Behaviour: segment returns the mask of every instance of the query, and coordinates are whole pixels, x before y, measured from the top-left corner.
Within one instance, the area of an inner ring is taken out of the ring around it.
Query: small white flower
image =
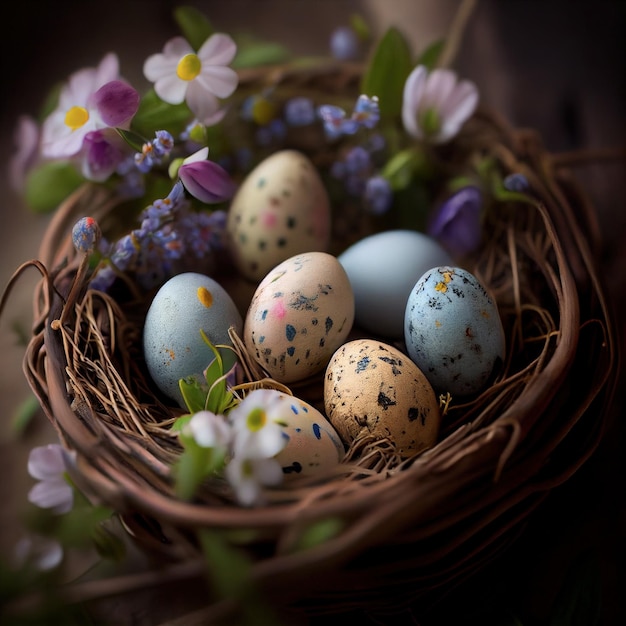
[[[33,448],[29,454],[28,465],[29,474],[40,481],[30,489],[27,499],[32,503],[42,508],[48,508],[59,514],[65,513],[71,510],[74,496],[72,488],[65,479],[66,465],[66,455],[64,449],[58,444],[48,444],[50,445]]]
[[[239,503],[245,506],[259,505],[263,503],[263,487],[279,485],[283,479],[283,472],[280,464],[275,458],[249,458],[243,453],[231,459],[225,469],[226,478],[234,489]]]
[[[283,414],[284,406],[280,393],[270,389],[256,389],[251,392],[234,408],[229,412],[228,416],[234,432],[234,438],[233,447],[235,456],[242,454],[249,458],[259,459],[273,457],[284,448],[288,440],[283,430],[284,423]]]
[[[427,67],[419,65],[413,70],[405,82],[403,97],[402,118],[405,129],[413,137],[436,143],[444,143],[456,136],[465,122],[473,114],[478,102],[478,91],[474,83],[466,80],[459,81],[455,73],[448,69],[435,69],[429,73]]]
[[[191,434],[198,445],[205,448],[219,448],[226,449],[229,445],[231,437],[231,431],[229,426],[225,419],[209,411],[200,411],[195,413],[185,427],[185,431]]]
[[[21,568],[28,564],[32,564],[38,571],[48,571],[55,568],[61,563],[63,556],[63,549],[60,543],[56,540],[39,535],[30,535],[20,539],[15,546],[14,551],[14,557],[16,566]]]
[[[214,123],[214,117],[219,109],[218,98],[226,98],[233,93],[238,83],[238,74],[228,66],[236,55],[236,45],[232,38],[226,34],[216,33],[209,37],[196,53],[184,37],[175,37],[167,42],[162,53],[152,55],[144,63],[144,76],[153,83],[155,91],[160,98],[169,104],[179,104],[185,101],[198,120],[206,124]]]

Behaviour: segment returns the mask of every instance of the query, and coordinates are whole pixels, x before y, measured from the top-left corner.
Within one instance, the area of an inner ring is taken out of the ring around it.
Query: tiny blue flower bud
[[[509,191],[518,192],[523,192],[529,190],[529,184],[527,178],[523,174],[519,173],[514,173],[505,177],[503,184],[505,188]]]
[[[83,217],[75,224],[72,230],[72,239],[75,249],[79,252],[84,252],[88,253],[93,251],[97,246],[101,236],[101,232],[99,226],[94,218],[90,217]]]

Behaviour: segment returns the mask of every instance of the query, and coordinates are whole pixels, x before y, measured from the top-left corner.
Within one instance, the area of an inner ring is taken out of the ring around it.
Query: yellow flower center
[[[248,414],[246,423],[249,430],[256,432],[260,430],[265,424],[267,420],[266,412],[260,407],[255,408]]]
[[[181,80],[190,81],[196,78],[200,72],[202,65],[200,60],[196,54],[186,54],[179,62],[177,68],[177,75]]]
[[[77,106],[73,106],[66,112],[65,119],[65,123],[72,131],[82,127],[89,119],[89,114],[87,110],[83,107]]]

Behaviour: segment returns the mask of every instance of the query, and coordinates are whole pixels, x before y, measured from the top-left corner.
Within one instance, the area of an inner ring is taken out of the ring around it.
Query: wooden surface
[[[480,1],[469,26],[455,68],[479,85],[482,103],[501,111],[513,125],[539,129],[552,152],[626,146],[624,122],[626,70],[624,36],[625,2],[546,2],[513,0],[508,2]],[[37,255],[37,246],[49,218],[26,213],[11,190],[6,171],[15,119],[22,112],[37,113],[41,98],[52,84],[83,65],[94,65],[108,50],[118,50],[123,74],[140,87],[142,59],[160,50],[165,39],[177,33],[169,13],[174,3],[161,1],[107,2],[85,16],[84,2],[43,3],[24,0],[13,5],[14,20],[3,35],[2,50],[1,184],[0,283],[2,290],[17,265]],[[583,469],[538,512],[521,542],[483,575],[454,591],[445,606],[468,602],[490,584],[510,606],[520,605],[529,623],[548,623],[556,593],[581,554],[592,553],[598,559],[603,589],[603,624],[618,624],[624,616],[623,586],[625,571],[619,559],[624,556],[626,520],[624,470],[624,376],[623,372],[609,430],[600,449]],[[397,24],[419,50],[445,34],[457,3],[402,0],[339,1],[233,0],[226,2],[189,2],[204,8],[216,27],[227,32],[246,30],[287,43],[298,53],[323,52],[332,26],[344,22],[353,11],[360,10],[380,34],[390,24]],[[0,554],[8,555],[22,532],[19,522],[31,481],[26,472],[26,456],[33,445],[54,440],[54,432],[41,417],[22,439],[14,439],[10,426],[11,415],[29,392],[20,368],[23,351],[10,328],[15,321],[30,324],[30,295],[37,277],[34,270],[22,280],[0,322],[0,351],[4,359],[0,381],[0,465],[1,476]],[[626,316],[626,227],[625,162],[589,165],[576,171],[596,206],[606,246],[599,262],[609,295],[615,304],[617,326],[624,331]],[[444,613],[441,607],[425,618],[424,624],[436,624]],[[159,623],[137,619],[136,624]]]

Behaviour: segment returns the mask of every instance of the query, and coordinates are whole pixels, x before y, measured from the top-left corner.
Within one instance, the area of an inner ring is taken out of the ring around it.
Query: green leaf
[[[20,403],[12,419],[12,432],[19,436],[24,433],[36,414],[40,409],[40,405],[38,400],[33,394]]]
[[[297,548],[302,550],[312,548],[333,538],[339,534],[343,527],[343,523],[341,519],[334,517],[329,518],[317,521],[306,529],[299,538],[297,544]]]
[[[231,66],[236,69],[256,67],[281,63],[287,61],[291,56],[290,51],[284,46],[278,43],[261,41],[247,36],[240,36],[236,39],[237,47],[237,54]]]
[[[49,162],[31,171],[26,180],[25,200],[30,209],[38,213],[47,213],[53,210],[85,181],[72,164],[65,162]]]
[[[205,386],[200,384],[196,379],[179,379],[179,388],[188,411],[193,414],[205,409],[207,394],[207,390]]]
[[[214,32],[212,25],[204,14],[195,7],[187,6],[179,6],[174,11],[174,18],[184,36],[193,48],[197,51],[202,45]]]
[[[371,32],[369,26],[364,18],[359,14],[353,14],[350,18],[350,25],[357,35],[360,41],[365,42],[369,40],[371,36]]]
[[[225,597],[237,597],[245,593],[249,588],[249,574],[252,564],[243,551],[232,546],[219,534],[214,531],[204,529],[197,532],[211,577],[220,596]]]
[[[424,157],[422,153],[416,149],[412,148],[408,148],[395,153],[384,166],[381,173],[382,176],[389,181],[391,188],[396,191],[406,188],[409,185]]]
[[[174,467],[176,478],[176,493],[183,501],[192,499],[198,487],[206,478],[223,468],[225,459],[225,451],[215,448],[206,448],[198,445],[192,437],[181,434],[180,438],[185,448]]]
[[[130,130],[126,130],[121,128],[116,128],[116,130],[120,136],[124,139],[127,144],[137,152],[142,152],[143,146],[147,141],[145,137],[137,133]]]
[[[553,614],[548,626],[593,626],[600,623],[601,611],[601,575],[599,566],[595,555],[589,554],[583,554],[569,568],[567,577],[557,597]]]
[[[422,52],[418,58],[417,65],[425,65],[429,70],[434,68],[445,46],[445,40],[438,40],[431,44]]]
[[[370,64],[362,79],[361,92],[369,96],[378,96],[381,116],[388,117],[395,117],[400,115],[401,111],[404,84],[412,68],[411,53],[409,45],[405,38],[395,27],[391,27],[382,38],[375,50]]]
[[[174,105],[165,102],[158,97],[154,90],[149,90],[142,98],[138,110],[133,119],[132,124],[132,128],[134,132],[145,137],[152,137],[157,130],[166,129],[175,136],[184,131],[192,116],[191,112],[185,103]]]

